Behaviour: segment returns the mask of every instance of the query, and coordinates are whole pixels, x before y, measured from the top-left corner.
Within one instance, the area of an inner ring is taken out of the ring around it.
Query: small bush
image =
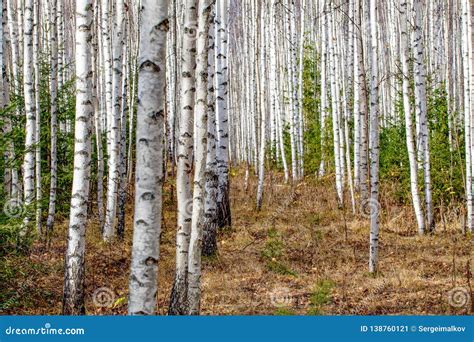
[[[310,298],[310,308],[308,314],[311,315],[321,315],[323,311],[322,310],[324,306],[330,303],[332,299],[331,296],[332,289],[334,285],[333,281],[329,280],[322,280],[317,283]]]
[[[263,249],[261,253],[262,258],[265,260],[268,270],[278,274],[287,275],[291,275],[296,276],[296,273],[289,268],[283,261],[285,254],[285,249],[283,240],[281,236],[276,229],[273,228],[269,230],[267,240]]]

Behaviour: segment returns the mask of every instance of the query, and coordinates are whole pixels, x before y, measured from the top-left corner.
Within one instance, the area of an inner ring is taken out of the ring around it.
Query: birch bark
[[[369,272],[373,273],[377,272],[378,264],[379,217],[380,206],[379,201],[379,155],[380,151],[379,130],[379,81],[378,58],[377,6],[377,0],[369,0],[370,10],[369,9],[370,25],[371,60],[370,108],[370,183],[371,187],[370,194],[370,244],[369,267]]]
[[[35,166],[36,118],[34,80],[33,57],[33,26],[34,20],[33,11],[34,4],[33,0],[25,0],[25,8],[23,38],[24,45],[23,50],[24,54],[23,59],[23,79],[24,99],[26,122],[25,149],[25,154],[23,166],[24,200],[24,204],[27,208],[32,205],[35,199]],[[24,222],[26,225],[30,221],[31,217],[27,214]]]
[[[76,74],[76,108],[75,131],[74,166],[73,180],[68,238],[65,262],[65,272],[63,306],[63,315],[80,315],[85,313],[84,299],[85,295],[84,281],[85,277],[85,239],[89,193],[91,166],[91,120],[93,113],[91,90],[91,67],[90,50],[92,15],[92,0],[76,0],[76,46],[75,50]]]
[[[182,49],[180,89],[181,95],[181,111],[179,119],[179,131],[177,151],[177,176],[176,183],[178,207],[177,214],[176,268],[175,278],[170,300],[169,315],[182,315],[187,314],[187,289],[189,245],[193,207],[193,201],[191,189],[191,174],[193,165],[193,134],[195,97],[196,87],[195,82],[197,22],[197,0],[186,0],[184,12],[184,31],[182,37]]]
[[[197,144],[195,147],[195,158],[194,181],[192,222],[189,249],[188,272],[188,310],[190,315],[197,315],[200,313],[201,291],[201,267],[202,239],[204,220],[205,176],[207,152],[208,126],[208,52],[209,18],[212,6],[211,0],[200,0],[198,11],[198,33],[196,47],[197,52],[196,57],[196,74],[195,121],[194,129]]]
[[[50,106],[51,116],[50,120],[51,138],[51,147],[50,182],[49,207],[46,228],[48,232],[52,231],[54,223],[56,208],[57,180],[57,107],[58,85],[58,46],[57,31],[56,0],[52,0],[51,5],[50,19],[51,55],[50,59],[51,63],[51,72],[50,76],[51,80],[50,87]]]
[[[158,264],[160,252],[159,244],[161,231],[162,205],[163,163],[164,119],[166,97],[165,93],[166,73],[166,36],[169,29],[168,6],[168,0],[141,0],[140,42],[139,63],[137,130],[136,144],[137,152],[134,224],[132,258],[129,289],[129,305],[128,310],[130,315],[152,315],[156,312],[157,278]]]

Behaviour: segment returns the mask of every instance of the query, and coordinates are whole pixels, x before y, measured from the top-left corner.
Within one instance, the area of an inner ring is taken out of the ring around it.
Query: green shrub
[[[323,311],[323,307],[331,302],[332,298],[331,297],[332,288],[334,287],[334,282],[330,280],[320,280],[315,286],[313,292],[310,297],[310,308],[308,312],[309,315],[321,315]]]

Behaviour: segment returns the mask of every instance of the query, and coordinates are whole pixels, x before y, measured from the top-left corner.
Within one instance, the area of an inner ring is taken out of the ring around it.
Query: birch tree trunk
[[[426,84],[426,78],[424,60],[423,31],[423,6],[421,0],[414,0],[415,23],[413,47],[414,53],[414,63],[415,105],[416,115],[420,124],[420,138],[422,153],[421,152],[424,177],[425,207],[426,205],[426,224],[428,231],[433,232],[435,227],[431,189],[430,153],[429,130],[428,124],[427,109]]]
[[[360,193],[360,203],[363,207],[368,198],[368,165],[367,134],[367,115],[368,111],[367,102],[366,73],[363,38],[365,33],[361,24],[363,12],[361,8],[362,3],[361,0],[355,0],[354,9],[354,20],[356,28],[354,38],[354,94],[353,92],[354,100],[353,110],[354,116],[354,177],[355,189]]]
[[[209,41],[208,46],[208,68],[209,72],[208,79],[208,135],[207,148],[205,198],[204,219],[204,225],[202,249],[203,256],[213,256],[217,251],[217,230],[218,226],[217,217],[217,200],[219,181],[217,169],[217,164],[216,151],[218,142],[217,139],[216,118],[215,105],[216,101],[215,94],[215,17],[215,5],[213,5],[210,17]]]
[[[189,248],[188,273],[188,302],[190,315],[198,315],[200,312],[201,290],[201,253],[204,218],[205,176],[207,152],[208,110],[207,101],[208,103],[208,52],[209,18],[212,6],[211,0],[200,0],[198,11],[198,33],[196,47],[197,52],[196,59],[196,74],[195,121],[194,129],[197,144],[195,147],[195,160],[194,179],[193,202],[192,224]]]
[[[462,22],[461,26],[462,44],[463,74],[464,98],[463,108],[464,114],[464,124],[466,164],[466,188],[467,220],[466,225],[468,231],[472,231],[474,225],[473,194],[473,180],[472,173],[473,167],[472,158],[473,154],[472,143],[473,139],[472,134],[472,108],[474,108],[469,95],[472,90],[471,88],[474,84],[470,82],[471,69],[469,45],[469,19],[468,0],[462,0]]]
[[[380,208],[379,201],[379,155],[380,151],[379,140],[379,93],[378,95],[379,85],[378,54],[377,9],[377,0],[369,0],[370,8],[370,31],[371,53],[371,74],[370,97],[370,181],[371,185],[370,198],[370,244],[369,267],[369,272],[373,273],[377,272],[378,262],[379,217],[379,212]]]
[[[266,116],[267,116],[266,109],[265,84],[265,74],[266,76],[265,67],[266,58],[265,51],[265,20],[266,16],[265,13],[266,9],[263,3],[261,4],[259,36],[260,40],[258,49],[257,62],[259,65],[257,72],[259,93],[260,131],[259,153],[258,176],[257,199],[256,207],[257,211],[261,210],[263,199],[265,168],[266,140],[266,133],[267,129]],[[294,98],[294,102],[298,102],[298,98]]]
[[[110,0],[101,0],[101,30],[102,42],[103,64],[103,69],[105,81],[105,99],[106,119],[109,120],[109,118],[112,113],[113,108],[112,103],[112,61],[111,40],[110,33],[111,35],[110,20]],[[109,134],[109,123],[107,120],[107,134]],[[109,136],[106,141],[109,145]]]
[[[330,76],[331,90],[332,112],[333,135],[334,153],[336,176],[336,188],[338,204],[341,208],[344,202],[343,199],[343,171],[344,157],[341,153],[341,146],[343,143],[340,138],[341,136],[340,117],[339,108],[339,89],[338,89],[336,72],[338,57],[337,50],[335,46],[336,42],[336,38],[334,36],[334,24],[332,16],[335,14],[331,13],[327,15],[328,19],[329,47],[330,55],[329,62]]]
[[[35,147],[36,177],[35,176],[36,189],[36,225],[38,234],[42,235],[42,195],[41,156],[41,141],[40,137],[41,129],[41,119],[40,96],[40,68],[38,54],[39,56],[39,1],[35,0],[33,6],[33,61],[35,85],[35,140],[36,149]]]
[[[118,187],[120,182],[119,161],[120,139],[120,122],[122,99],[122,54],[124,42],[123,38],[124,18],[124,4],[123,0],[119,0],[115,2],[115,17],[113,45],[113,63],[112,94],[113,108],[109,123],[108,178],[107,195],[106,216],[104,228],[104,240],[109,241],[115,236],[118,191]]]
[[[23,40],[24,44],[23,50],[24,54],[23,61],[23,83],[26,121],[25,150],[25,154],[23,166],[24,200],[24,204],[27,208],[33,204],[35,197],[35,166],[36,118],[34,82],[33,55],[33,10],[34,4],[33,0],[25,0],[24,30],[23,32],[24,36]],[[31,218],[27,213],[24,224],[28,224]]]
[[[18,64],[19,56],[19,49],[18,36],[17,23],[14,16],[15,10],[14,0],[7,0],[7,19],[9,30],[10,39],[11,45],[12,64],[13,82],[13,92],[15,96],[18,96],[20,89],[19,68]]]
[[[298,108],[297,97],[297,87],[296,62],[296,47],[293,45],[296,44],[293,37],[295,16],[294,13],[294,0],[288,0],[287,26],[286,28],[288,49],[286,54],[287,56],[287,67],[288,89],[289,106],[290,110],[289,127],[292,166],[292,180],[294,184],[298,179],[298,157],[297,142],[295,122],[295,117]]]
[[[195,81],[195,69],[197,26],[197,0],[186,0],[185,5],[184,31],[182,44],[181,85],[181,111],[179,125],[179,131],[177,151],[177,177],[176,182],[178,207],[177,212],[176,270],[175,278],[170,300],[169,315],[182,315],[187,314],[187,288],[189,244],[191,232],[191,226],[193,207],[193,201],[190,184],[193,160],[193,133],[195,97],[196,88]]]
[[[51,80],[50,87],[50,106],[51,116],[50,120],[51,138],[51,149],[50,182],[49,205],[47,224],[47,231],[51,232],[54,225],[56,206],[57,182],[57,105],[58,83],[58,46],[57,31],[56,0],[52,0],[51,3],[50,24],[51,50],[51,72],[50,76]]]
[[[157,285],[157,276],[159,256],[159,242],[161,233],[163,169],[163,149],[164,133],[166,66],[166,36],[169,29],[168,6],[168,0],[141,0],[140,42],[139,63],[137,129],[136,146],[137,150],[134,225],[132,259],[129,288],[129,305],[128,310],[130,315],[151,315],[155,313],[156,307]]]
[[[63,309],[63,315],[79,315],[85,313],[84,298],[85,258],[85,232],[86,228],[91,168],[91,120],[93,113],[91,90],[91,66],[90,49],[92,17],[92,0],[76,0],[76,46],[75,50],[76,72],[76,108],[75,131],[74,166],[72,193],[67,248],[66,252]]]
[[[7,0],[7,20],[10,38],[11,47],[12,73],[13,84],[12,91],[13,95],[12,98],[17,102],[20,90],[20,74],[18,62],[19,58],[19,48],[17,27],[14,15],[14,8],[15,8],[13,0]],[[16,166],[12,165],[11,170],[11,198],[15,199],[19,199],[21,191],[18,170]],[[11,164],[13,164],[16,158],[14,143],[13,140],[9,147],[9,160]],[[20,111],[17,105],[16,111],[16,115],[20,116]]]
[[[400,6],[400,14],[401,52],[402,74],[403,104],[404,108],[406,132],[406,140],[409,159],[410,175],[410,185],[413,205],[418,226],[418,230],[420,234],[424,234],[425,226],[418,186],[418,175],[415,144],[413,136],[413,125],[410,99],[409,68],[410,59],[409,56],[409,38],[410,36],[407,28],[408,24],[408,15],[407,17],[408,4],[406,0],[403,0]]]
[[[326,13],[321,19],[321,62],[320,66],[321,74],[321,100],[320,98],[321,118],[320,120],[321,124],[321,147],[322,151],[321,156],[321,160],[319,168],[319,176],[324,176],[326,172],[326,157],[325,153],[326,137],[326,119],[328,116],[328,78],[327,74],[328,66],[328,43],[327,24]],[[323,5],[323,12],[326,8],[326,4]]]
[[[300,178],[303,179],[304,177],[304,112],[304,102],[303,104],[304,99],[303,88],[304,82],[303,78],[305,57],[305,32],[306,16],[305,18],[306,10],[306,0],[301,0],[300,5],[300,26],[299,53],[299,88],[298,93],[299,104],[298,121],[298,130],[299,152],[300,155],[299,160],[299,168]]]
[[[227,0],[217,0],[216,21],[217,28],[216,43],[216,54],[217,68],[216,72],[217,92],[217,105],[218,131],[218,143],[217,156],[219,179],[219,190],[217,202],[218,207],[217,211],[218,217],[218,224],[220,228],[231,226],[231,212],[229,194],[230,190],[229,169],[229,133],[228,122],[229,118],[228,109],[228,66],[227,51],[228,37]]]
[[[353,95],[354,137],[354,184],[356,192],[360,190],[360,159],[361,135],[360,104],[360,89],[366,84],[361,84],[360,77],[361,73],[360,66],[360,57],[363,53],[360,53],[361,45],[360,18],[360,5],[359,0],[354,0],[354,10],[353,17],[355,29],[353,38],[354,42],[353,44],[354,50],[353,59],[354,57],[353,67],[354,65],[353,86],[354,90]]]
[[[56,22],[57,36],[58,52],[58,56],[57,61],[58,65],[57,69],[58,69],[57,75],[58,79],[58,89],[61,89],[64,84],[64,81],[62,76],[63,70],[66,66],[63,64],[64,52],[64,20],[63,16],[64,14],[63,7],[64,9],[63,1],[59,0],[56,4],[57,5],[56,10]]]
[[[473,20],[474,12],[474,0],[470,0],[469,7],[470,5],[470,13],[469,20],[470,34],[468,38],[470,42],[469,47],[469,56],[470,78],[470,106],[471,126],[474,121],[474,102],[473,104],[474,98],[474,29],[473,25],[474,19]],[[473,143],[472,138],[472,126],[471,128],[471,159],[472,157],[472,151],[474,151]],[[472,234],[473,228],[472,223],[468,228],[468,232]],[[471,183],[471,193],[474,192],[474,188]],[[470,174],[474,175],[474,167],[472,167],[472,173]]]
[[[110,124],[110,119],[113,113],[112,98],[112,63],[110,14],[110,0],[101,0],[101,4],[100,8],[101,12],[100,29],[100,37],[102,64],[103,81],[104,83],[102,91],[103,93],[101,97],[102,99],[101,107],[104,113],[104,125],[103,125],[107,138],[107,147],[106,151],[107,157],[110,152],[110,139],[111,135]],[[103,233],[105,233],[106,225],[104,216],[104,224],[101,228]],[[113,231],[113,228],[108,227],[108,232]],[[100,212],[103,209],[99,209]]]
[[[0,71],[0,110],[3,110],[8,102],[7,97],[8,90],[7,89],[7,81],[5,77],[6,70],[5,65],[5,59],[4,42],[8,40],[4,38],[4,36],[6,27],[4,14],[5,10],[5,2],[2,0],[0,0]],[[11,196],[11,179],[12,181],[11,172],[10,160],[11,152],[10,148],[11,146],[11,140],[9,139],[6,143],[6,150],[4,154],[5,167],[4,172],[4,186],[5,192],[7,196]],[[6,135],[10,135],[12,130],[12,126],[10,118],[5,118],[4,128],[2,126],[2,133]]]
[[[280,99],[280,90],[281,84],[278,73],[278,53],[277,44],[278,32],[276,25],[276,19],[277,12],[275,7],[275,2],[271,0],[270,7],[270,31],[269,35],[270,45],[270,84],[272,95],[272,109],[274,112],[276,124],[277,145],[275,146],[280,150],[281,156],[281,160],[284,171],[285,183],[288,183],[289,179],[289,172],[286,157],[283,135],[282,113]]]
[[[120,176],[118,190],[118,217],[117,234],[120,239],[123,240],[125,232],[125,216],[126,210],[127,188],[127,158],[126,154],[127,126],[127,119],[129,110],[128,101],[128,75],[129,73],[127,59],[127,46],[125,43],[123,46],[122,76],[121,101],[122,99],[120,115],[120,128],[119,173]],[[124,36],[126,31],[126,27],[124,27]]]
[[[102,122],[103,108],[104,102],[100,103],[104,97],[101,91],[103,88],[103,73],[100,72],[100,49],[98,45],[100,42],[100,34],[96,34],[101,31],[99,24],[97,24],[93,39],[93,50],[91,57],[92,71],[95,78],[93,85],[94,124],[97,161],[97,206],[99,223],[99,227],[103,228],[104,222],[104,214],[103,195],[104,191],[103,187],[104,169],[104,156],[102,138]],[[99,21],[99,12],[97,10],[100,4],[96,3],[95,8],[96,12],[94,16],[96,21]]]

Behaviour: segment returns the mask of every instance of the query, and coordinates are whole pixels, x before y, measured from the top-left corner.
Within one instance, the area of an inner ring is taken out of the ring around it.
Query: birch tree
[[[379,217],[379,163],[380,146],[379,133],[379,95],[378,91],[379,83],[378,57],[377,16],[377,0],[369,0],[370,35],[371,49],[371,70],[370,93],[370,183],[371,187],[370,194],[370,244],[369,267],[369,272],[373,273],[377,272],[378,262]]]
[[[112,92],[113,110],[111,114],[108,118],[109,122],[108,165],[107,205],[104,232],[104,241],[110,241],[115,235],[118,191],[118,187],[120,182],[119,157],[120,143],[120,122],[122,103],[122,55],[124,43],[123,37],[124,21],[124,5],[123,0],[115,1],[114,31],[113,48],[113,65]]]
[[[85,313],[84,299],[85,293],[84,281],[85,275],[85,233],[88,214],[87,210],[89,195],[91,164],[91,120],[93,113],[91,90],[91,63],[90,50],[92,15],[92,0],[76,0],[75,14],[76,28],[75,32],[76,46],[75,51],[76,103],[74,162],[74,167],[67,249],[66,248],[63,311],[64,315],[77,315]]]
[[[368,199],[368,171],[367,120],[367,115],[368,111],[367,104],[366,73],[363,38],[364,33],[362,24],[361,0],[355,0],[354,9],[354,19],[357,27],[354,37],[354,105],[353,103],[354,117],[354,175],[355,188],[360,192],[360,198],[362,205]]]
[[[118,217],[117,234],[120,239],[124,239],[125,229],[126,202],[127,198],[127,155],[126,157],[127,124],[129,108],[129,98],[128,94],[129,88],[129,81],[128,77],[129,73],[129,66],[127,62],[128,56],[128,48],[125,42],[122,46],[122,76],[120,121],[120,133],[119,156],[119,175],[120,175],[118,187]],[[127,28],[124,24],[124,41],[126,41]]]
[[[25,147],[25,154],[23,166],[24,200],[24,204],[28,207],[32,205],[35,199],[35,166],[36,118],[34,81],[33,56],[33,10],[34,4],[33,0],[26,0],[25,4],[23,50],[24,54],[23,61],[23,81],[26,124]],[[25,219],[25,224],[29,223],[30,218],[28,214]]]
[[[13,0],[7,0],[6,4],[7,8],[7,20],[10,39],[11,56],[12,90],[13,97],[16,101],[19,95],[20,89],[20,77],[18,61],[19,59],[19,48],[17,27],[14,15],[14,4]],[[16,158],[14,141],[11,141],[8,148],[9,150],[9,161],[11,165],[11,183],[10,194],[13,199],[19,199],[21,191],[20,186],[19,175],[17,167],[13,165]],[[16,116],[20,115],[19,109],[16,107]]]
[[[401,34],[400,38],[401,42],[401,57],[402,71],[403,105],[405,118],[406,134],[406,140],[409,159],[410,175],[410,185],[413,205],[417,221],[419,234],[423,234],[425,229],[425,224],[421,204],[418,186],[418,175],[415,144],[413,136],[413,127],[411,107],[410,97],[409,70],[410,59],[409,50],[409,45],[408,18],[407,14],[408,8],[408,1],[402,1],[400,5],[400,26]]]
[[[177,230],[176,253],[176,272],[170,301],[169,314],[187,314],[187,288],[189,244],[191,232],[191,226],[193,207],[193,199],[191,189],[191,175],[193,164],[193,132],[195,97],[196,87],[195,83],[197,22],[197,0],[186,0],[184,14],[184,31],[182,37],[182,57],[180,82],[181,86],[181,111],[179,121],[179,131],[177,151],[177,174],[176,183],[178,208],[177,209]]]
[[[470,101],[470,107],[471,125],[474,121],[474,29],[473,25],[474,5],[474,0],[471,0],[469,5],[470,12],[470,16],[468,16],[470,31],[470,35],[468,38],[470,42],[469,46],[469,57],[470,79],[470,95],[469,93]],[[472,154],[474,150],[474,146],[472,138],[473,132],[473,126],[471,126],[471,156],[472,159]],[[472,217],[468,219],[471,220],[471,224],[468,228],[468,232],[472,233],[473,230]],[[471,168],[471,173],[474,177],[474,166],[471,165],[472,169]],[[474,192],[474,187],[473,187],[471,192]]]
[[[431,233],[435,228],[431,188],[430,150],[429,131],[427,113],[426,82],[425,64],[422,27],[423,29],[423,6],[421,0],[414,0],[413,4],[414,8],[415,21],[413,47],[414,55],[414,78],[415,110],[417,119],[419,122],[419,138],[422,160],[424,179],[424,186],[426,213],[426,224],[427,228]]]
[[[42,200],[42,192],[41,147],[41,119],[40,96],[40,78],[39,51],[39,2],[36,0],[33,5],[33,57],[34,79],[35,101],[35,164],[35,176],[36,198],[36,225],[38,234],[42,234],[42,210],[41,206]]]
[[[218,217],[218,224],[220,228],[231,226],[231,212],[229,194],[230,189],[229,172],[229,152],[228,103],[228,62],[227,55],[228,33],[228,15],[227,11],[228,1],[224,0],[217,0],[216,21],[217,28],[216,43],[216,60],[217,103],[216,110],[218,121],[218,143],[217,156],[219,179],[219,190],[217,202],[218,207],[217,211]]]
[[[50,121],[51,137],[51,145],[50,182],[49,205],[47,223],[47,231],[53,230],[56,208],[57,184],[57,107],[58,85],[58,42],[57,17],[56,13],[57,9],[56,4],[56,0],[52,0],[51,3],[50,19],[51,53],[51,76],[50,91],[51,103],[50,107],[51,117]],[[63,0],[59,0],[60,3]]]
[[[461,6],[462,12],[462,43],[463,71],[464,101],[463,105],[464,119],[465,143],[466,183],[467,227],[467,231],[472,231],[474,225],[473,210],[473,173],[474,167],[472,162],[473,154],[473,117],[473,104],[470,95],[474,87],[474,83],[471,82],[472,68],[471,58],[472,54],[472,43],[469,36],[469,27],[470,21],[468,1],[462,0]]]
[[[196,73],[195,120],[194,128],[197,145],[195,147],[195,161],[194,176],[193,203],[192,222],[189,249],[188,272],[188,313],[191,315],[196,315],[200,313],[201,290],[201,266],[202,238],[204,223],[205,175],[207,157],[208,121],[208,54],[209,30],[210,24],[209,19],[213,0],[200,0],[198,10],[198,26],[196,48]]]
[[[333,13],[329,13],[327,16],[327,23],[329,47],[329,65],[331,96],[332,108],[331,106],[332,114],[333,137],[336,177],[336,189],[339,206],[343,207],[343,170],[344,158],[343,153],[341,153],[342,144],[341,137],[340,114],[339,109],[339,90],[337,82],[337,75],[336,75],[338,56],[337,49],[335,45],[336,40],[334,36],[334,28]]]
[[[168,0],[141,0],[140,15],[140,35],[138,94],[137,131],[136,144],[137,152],[135,190],[135,202],[134,225],[132,259],[129,288],[129,302],[128,311],[130,315],[151,315],[155,313],[156,307],[158,262],[160,253],[159,243],[161,231],[162,205],[163,165],[164,118],[166,97],[165,92],[166,72],[166,36],[169,29]]]
[[[262,206],[265,171],[266,138],[267,127],[266,118],[267,115],[266,110],[266,97],[264,84],[266,72],[265,64],[266,60],[265,49],[265,17],[266,6],[261,3],[261,12],[259,34],[260,40],[258,50],[257,60],[259,64],[259,71],[256,73],[259,81],[258,86],[259,91],[260,131],[260,146],[258,166],[258,174],[257,199],[256,207],[259,212]]]
[[[209,256],[215,255],[217,248],[217,230],[218,226],[217,217],[217,200],[219,180],[218,176],[216,152],[218,143],[217,138],[216,116],[215,105],[216,102],[214,85],[215,79],[215,4],[213,4],[210,16],[210,20],[208,50],[208,68],[209,72],[208,79],[208,99],[207,103],[208,113],[208,133],[207,146],[205,195],[204,222],[202,249],[202,255]]]

